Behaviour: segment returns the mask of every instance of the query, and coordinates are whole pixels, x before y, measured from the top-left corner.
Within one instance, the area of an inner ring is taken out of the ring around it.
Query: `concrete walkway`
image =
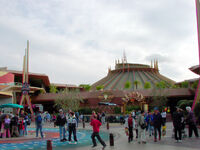
[[[166,136],[162,137],[161,141],[155,142],[153,141],[153,137],[149,137],[147,133],[147,144],[138,144],[137,140],[135,137],[135,131],[134,134],[134,138],[133,142],[129,143],[128,142],[128,136],[125,134],[123,125],[117,124],[110,124],[110,129],[108,130],[106,129],[106,125],[105,125],[101,127],[101,131],[104,131],[109,133],[113,133],[115,136],[115,143],[114,147],[110,147],[109,145],[109,141],[106,142],[107,146],[104,150],[131,150],[135,149],[140,150],[200,150],[200,141],[199,137],[198,139],[194,137],[190,138],[186,138],[182,140],[182,143],[175,143],[175,141],[172,137],[172,133],[173,129],[172,123],[167,123],[167,132]],[[91,148],[92,144],[91,146],[79,147],[71,149],[70,148],[66,148],[66,150],[101,150],[102,146],[98,143],[98,146],[95,148]],[[18,138],[17,140],[21,140],[22,141],[26,139],[27,140],[30,138],[35,139],[35,135],[30,134],[28,137]],[[46,124],[42,127],[45,128],[54,128],[52,124]],[[2,143],[6,141],[3,140],[16,141],[16,140],[16,138],[12,138],[10,139],[2,139],[0,140]],[[86,129],[88,129],[92,130],[92,126],[91,128],[87,122],[85,130]],[[79,129],[83,129],[81,124],[79,124]],[[33,124],[29,127],[33,128],[36,126]],[[54,147],[53,150],[55,149]]]
[[[161,141],[155,142],[153,137],[149,137],[147,133],[147,144],[138,144],[137,140],[135,137],[136,134],[134,132],[134,138],[133,142],[129,143],[128,142],[128,136],[125,135],[124,129],[123,125],[117,124],[113,124],[109,125],[111,126],[109,130],[106,129],[106,126],[102,127],[101,129],[105,131],[110,133],[114,133],[116,135],[115,138],[115,143],[114,147],[110,147],[109,145],[109,141],[106,142],[107,146],[105,149],[106,150],[131,150],[135,149],[142,150],[192,150],[200,150],[200,139],[198,138],[193,137],[191,138],[186,138],[182,140],[182,143],[176,143],[174,139],[172,138],[172,134],[173,128],[172,123],[167,123],[167,132],[166,136],[162,137]],[[90,146],[79,148],[67,149],[70,150],[90,150],[90,149],[94,150],[98,150],[102,149],[102,147],[99,143],[98,146],[95,148],[91,148],[91,146]],[[87,126],[87,128],[92,128],[88,126]]]

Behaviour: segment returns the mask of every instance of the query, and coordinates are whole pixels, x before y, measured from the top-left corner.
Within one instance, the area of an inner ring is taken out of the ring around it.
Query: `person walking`
[[[65,133],[66,133],[65,127],[66,121],[67,123],[66,116],[64,114],[62,109],[60,109],[59,112],[59,114],[56,121],[56,125],[59,126],[60,141],[62,142],[67,141]]]
[[[97,145],[95,137],[97,137],[97,138],[102,145],[103,145],[103,150],[106,146],[105,142],[101,139],[101,138],[99,134],[101,123],[98,119],[97,121],[97,117],[98,116],[94,115],[92,120],[90,124],[93,128],[93,132],[91,136],[93,144],[92,148],[93,147],[96,147]]]
[[[174,128],[175,138],[176,142],[182,142],[182,127],[183,115],[178,107],[177,109],[176,107],[176,110],[173,114],[173,124]],[[178,137],[177,135],[178,133]]]
[[[187,106],[189,107],[186,107],[187,113],[188,111],[188,117],[187,115],[186,121],[189,126],[189,138],[193,137],[192,136],[193,130],[195,135],[197,138],[199,137],[198,132],[196,125],[196,120],[194,114],[191,110],[191,107]]]
[[[163,108],[162,114],[161,112],[163,126],[165,126],[166,122],[166,118],[167,114],[165,110]]]
[[[129,133],[128,142],[131,143],[129,142],[133,141],[133,128],[135,128],[135,121],[133,117],[132,118],[132,114],[129,114],[128,121],[128,129]]]
[[[145,120],[147,124],[147,131],[149,131],[149,136],[153,135],[153,116],[151,112],[149,112]]]
[[[40,133],[42,139],[44,136],[43,137],[42,124],[43,120],[41,115],[40,110],[37,115],[35,120],[36,126],[36,137],[38,137],[38,133],[40,129]]]
[[[16,115],[12,118],[11,119],[12,130],[11,131],[11,136],[14,137],[14,136],[19,137],[18,125],[19,117],[18,119],[18,114],[14,114]]]
[[[6,134],[7,135],[9,139],[11,137],[10,133],[10,129],[11,119],[10,120],[9,115],[6,115],[6,116],[3,123],[3,128],[2,126],[3,130],[3,133],[2,138],[6,138]]]
[[[146,123],[144,117],[145,114],[144,111],[141,111],[141,112],[138,117],[138,141],[139,145],[141,142],[145,144],[146,144],[146,134],[145,136]]]
[[[161,114],[159,112],[158,108],[154,108],[153,120],[154,132],[154,142],[157,142],[157,131],[159,135],[159,140],[161,140],[161,132],[162,118]]]
[[[70,112],[69,114],[69,118],[67,120],[67,124],[69,133],[69,137],[68,138],[69,142],[71,142],[71,136],[73,132],[73,135],[75,143],[77,142],[76,130],[77,124],[77,119],[74,113],[75,112]]]
[[[103,125],[105,124],[105,120],[106,116],[104,110],[101,115],[101,121]]]

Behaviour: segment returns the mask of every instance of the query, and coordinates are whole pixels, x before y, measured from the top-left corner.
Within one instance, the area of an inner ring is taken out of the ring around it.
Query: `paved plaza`
[[[174,139],[172,137],[172,123],[167,123],[167,132],[166,136],[162,137],[161,141],[155,142],[153,141],[153,137],[149,137],[147,133],[147,144],[138,144],[138,143],[135,137],[135,131],[134,134],[134,138],[133,142],[129,143],[128,142],[128,138],[125,134],[123,125],[117,124],[110,124],[110,128],[108,131],[105,124],[102,128],[101,126],[101,131],[103,131],[106,133],[113,133],[115,137],[114,147],[110,147],[108,137],[106,139],[104,135],[104,139],[106,140],[107,147],[104,149],[106,150],[130,150],[134,149],[149,150],[191,150],[189,149],[195,150],[200,149],[200,139],[198,139],[194,137],[190,138],[186,138],[182,140],[182,143],[176,143]],[[41,144],[41,149],[46,149],[46,142],[47,140],[52,138],[52,132],[51,134],[47,132],[46,131],[45,139],[35,138],[35,132],[30,132],[29,131],[29,135],[25,137],[6,139],[1,139],[0,142],[0,147],[6,150],[6,146],[11,146],[15,147],[14,150],[17,150],[22,149],[21,148],[13,143],[19,143],[28,147],[27,149],[33,149],[31,143],[36,144]],[[90,132],[88,136],[87,134],[87,139],[85,139],[86,144],[83,143],[84,139],[79,141],[81,142],[75,145],[67,146],[68,142],[60,143],[59,145],[59,136],[57,128],[53,128],[53,124],[45,124],[44,127],[44,131],[51,130],[56,130],[56,133],[53,133],[53,150],[58,150],[62,149],[71,150],[98,150],[102,149],[102,147],[99,142],[97,148],[91,148],[92,144],[90,137]],[[84,130],[91,130],[91,128],[88,123],[86,126]],[[35,126],[33,123],[29,128],[33,131]],[[79,128],[81,133],[82,131],[82,127],[80,123]]]

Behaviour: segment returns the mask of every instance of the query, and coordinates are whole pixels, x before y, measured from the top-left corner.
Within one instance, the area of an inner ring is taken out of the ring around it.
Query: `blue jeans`
[[[21,129],[20,128],[20,133],[19,131],[20,137],[24,136],[25,131]]]
[[[154,127],[150,125],[152,124],[148,123],[148,127],[146,128],[150,131],[149,132],[150,137],[153,133]]]
[[[65,134],[66,130],[65,131],[65,126],[59,126],[60,140],[65,139],[66,138]]]
[[[43,124],[37,124],[36,127],[36,137],[38,137],[38,132],[40,129],[40,134],[43,139],[42,125]]]
[[[25,130],[25,135],[29,134],[28,133],[27,128],[27,124],[25,122],[24,126],[25,128],[24,132]]]

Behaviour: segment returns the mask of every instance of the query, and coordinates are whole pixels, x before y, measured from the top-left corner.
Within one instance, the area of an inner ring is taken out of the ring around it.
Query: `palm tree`
[[[137,88],[140,83],[140,81],[136,80],[135,79],[134,84],[136,86],[136,90]]]
[[[146,81],[144,85],[144,89],[150,89],[151,87],[151,83],[147,81]]]
[[[126,81],[125,85],[124,86],[125,89],[130,89],[131,87],[131,82],[130,81]]]

